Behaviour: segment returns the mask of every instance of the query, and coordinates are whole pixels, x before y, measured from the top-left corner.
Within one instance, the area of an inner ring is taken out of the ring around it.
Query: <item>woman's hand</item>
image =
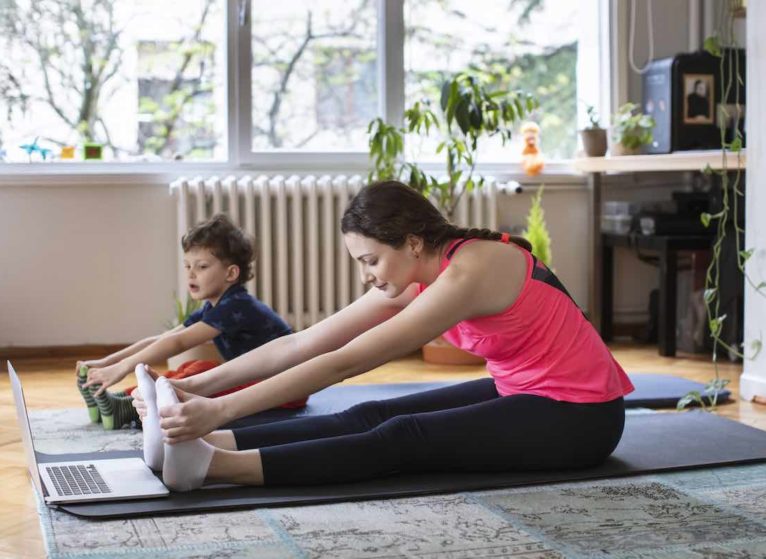
[[[137,387],[130,393],[133,399],[132,404],[142,421],[143,421],[147,413],[147,407],[139,388]],[[147,365],[145,365],[145,369],[150,376],[155,380],[160,376],[156,371]]]
[[[159,409],[160,424],[164,437],[164,443],[173,444],[202,437],[213,431],[223,423],[223,415],[218,400],[194,395],[178,389],[175,382],[171,381],[181,402]]]
[[[119,363],[102,368],[90,369],[88,372],[87,382],[83,385],[86,388],[96,385],[101,385],[99,390],[92,395],[98,396],[106,390],[110,386],[114,385],[125,377],[129,371],[125,371],[120,362]]]

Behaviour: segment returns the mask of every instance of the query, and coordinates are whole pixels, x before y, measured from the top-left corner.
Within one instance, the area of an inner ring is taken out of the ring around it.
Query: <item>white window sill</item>
[[[67,185],[93,185],[168,184],[179,176],[193,177],[197,176],[208,177],[214,176],[275,174],[290,175],[358,174],[366,178],[370,167],[354,162],[342,165],[288,165],[277,167],[261,165],[244,165],[236,166],[223,162],[199,163],[158,163],[150,164],[128,163],[79,162],[65,163],[55,162],[51,163],[0,163],[0,186]],[[522,171],[519,163],[489,163],[478,167],[477,172],[501,181],[515,180],[522,184],[579,184],[585,182],[582,173],[576,170],[571,159],[546,163],[543,174],[535,177],[528,177]],[[424,170],[436,174],[444,167],[436,163],[420,164]]]

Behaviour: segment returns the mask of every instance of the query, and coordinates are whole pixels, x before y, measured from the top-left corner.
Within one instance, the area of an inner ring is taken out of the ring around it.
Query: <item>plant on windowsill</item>
[[[594,106],[587,104],[586,109],[590,125],[580,131],[584,151],[588,157],[600,157],[605,155],[607,151],[607,137],[606,130],[600,126],[599,118]]]
[[[705,39],[703,49],[720,60],[720,98],[725,101],[719,107],[718,121],[722,161],[720,170],[714,170],[708,165],[702,171],[706,176],[716,175],[720,176],[721,200],[721,209],[713,214],[705,212],[700,215],[701,222],[707,227],[716,226],[711,253],[711,260],[707,270],[703,297],[708,319],[708,327],[712,343],[712,358],[715,374],[713,379],[706,383],[705,391],[712,395],[708,399],[698,391],[691,391],[679,400],[676,409],[681,410],[693,403],[708,411],[715,411],[719,393],[731,381],[721,378],[718,363],[719,351],[723,350],[730,358],[755,359],[762,349],[762,339],[745,340],[741,343],[723,340],[723,327],[728,315],[721,312],[720,276],[723,244],[732,224],[735,240],[737,266],[747,284],[759,295],[766,296],[766,281],[756,282],[746,269],[746,264],[756,249],[741,247],[741,241],[744,237],[744,225],[739,222],[739,206],[744,203],[744,191],[741,185],[741,160],[744,140],[740,125],[743,111],[741,86],[743,82],[734,32],[734,19],[743,2],[732,0],[724,12],[720,29],[712,36]],[[727,166],[729,152],[736,154],[738,163],[736,171],[732,175]],[[750,355],[744,353],[747,344]]]
[[[513,126],[529,115],[538,105],[538,100],[523,91],[489,90],[490,80],[477,73],[459,73],[443,83],[437,111],[433,109],[431,100],[425,99],[416,102],[404,111],[402,127],[390,125],[378,117],[368,125],[369,143],[369,155],[374,167],[367,178],[371,181],[396,179],[405,183],[433,200],[451,222],[462,194],[484,186],[485,178],[475,173],[480,139],[499,135],[503,145],[510,141]],[[405,136],[410,135],[428,138],[432,132],[440,137],[436,152],[444,156],[446,177],[428,174],[412,159],[404,159]],[[426,362],[444,364],[480,364],[485,360],[454,347],[440,337],[424,346],[423,353]]]
[[[639,154],[642,146],[650,144],[653,139],[652,131],[655,125],[653,117],[644,114],[637,110],[638,106],[633,103],[624,103],[612,117],[611,136],[613,141],[610,151],[611,155],[632,155]]]
[[[395,179],[406,183],[434,201],[451,222],[462,194],[483,186],[486,178],[476,173],[480,139],[498,136],[504,146],[510,140],[513,126],[522,120],[538,107],[538,101],[531,95],[522,91],[489,90],[489,79],[478,73],[459,73],[442,84],[438,110],[434,110],[430,99],[419,100],[405,110],[402,127],[390,125],[377,117],[368,125],[369,143],[369,155],[374,167],[368,177],[370,181]],[[404,156],[406,135],[428,138],[433,133],[441,140],[434,151],[444,157],[444,175],[430,175],[413,159],[407,160]]]
[[[206,342],[167,359],[168,370],[177,370],[184,362],[194,360],[203,360],[220,361],[220,356],[213,342]],[[178,297],[174,294],[175,315],[173,320],[167,322],[165,327],[169,330],[183,324],[188,317],[202,306],[202,302],[193,299],[187,296],[185,303]]]

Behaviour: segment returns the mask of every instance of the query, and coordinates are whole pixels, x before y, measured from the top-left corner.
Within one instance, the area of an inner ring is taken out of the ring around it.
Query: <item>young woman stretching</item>
[[[582,468],[599,464],[611,454],[621,438],[624,422],[623,396],[634,389],[627,376],[556,277],[530,254],[528,242],[490,231],[454,228],[423,196],[401,183],[391,182],[366,186],[350,203],[340,224],[349,253],[358,261],[362,280],[373,287],[354,303],[311,328],[275,340],[213,370],[182,380],[157,379],[156,388],[148,374],[138,380],[143,399],[134,404],[142,415],[159,408],[159,425],[155,425],[154,446],[164,439],[163,478],[173,490],[197,488],[206,479],[256,485],[307,484],[354,481],[402,472],[425,471],[504,471],[530,469]],[[390,400],[365,402],[338,414],[296,419],[230,431],[213,431],[226,422],[300,398],[412,352],[442,333],[451,343],[486,358],[491,377]],[[230,386],[267,378],[258,385],[215,399],[205,398]]]

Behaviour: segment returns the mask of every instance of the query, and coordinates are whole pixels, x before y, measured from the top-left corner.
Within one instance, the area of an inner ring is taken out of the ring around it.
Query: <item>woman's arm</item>
[[[161,410],[161,425],[169,442],[174,443],[202,436],[219,426],[237,418],[259,412],[293,400],[299,399],[345,379],[365,372],[395,358],[409,354],[462,320],[498,312],[513,303],[523,283],[523,272],[505,282],[502,290],[497,290],[497,266],[472,266],[469,259],[461,259],[467,266],[459,265],[456,258],[452,265],[419,297],[401,311],[349,341],[337,349],[312,358],[254,386],[216,399],[199,398]]]
[[[253,381],[271,377],[298,364],[343,346],[356,336],[393,316],[414,299],[416,293],[413,287],[395,299],[389,299],[377,290],[370,290],[350,305],[304,331],[278,338],[220,366],[195,376],[172,382],[175,386],[186,392],[206,396]]]

